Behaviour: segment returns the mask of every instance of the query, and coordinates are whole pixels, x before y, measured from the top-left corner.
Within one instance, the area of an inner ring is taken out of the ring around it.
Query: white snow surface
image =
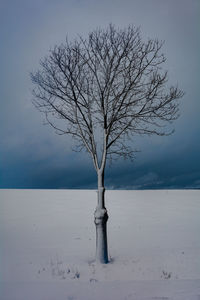
[[[110,263],[105,265],[98,265],[94,263],[95,249],[95,236],[94,213],[97,201],[96,191],[90,190],[0,190],[0,300],[115,300],[142,300],[146,299],[157,300],[200,300],[200,190],[120,191],[106,191],[106,206],[109,214],[108,227],[108,242]]]

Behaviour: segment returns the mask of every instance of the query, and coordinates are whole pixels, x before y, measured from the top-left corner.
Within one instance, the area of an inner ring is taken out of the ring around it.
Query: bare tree
[[[55,47],[50,51],[49,55],[40,62],[41,67],[39,71],[31,75],[32,81],[35,85],[33,102],[38,109],[45,114],[47,122],[55,129],[58,134],[68,134],[75,138],[79,150],[85,148],[92,158],[98,179],[98,203],[95,211],[96,237],[96,261],[102,263],[108,263],[108,258],[106,224],[108,216],[105,206],[105,198],[104,175],[107,160],[119,155],[125,158],[132,158],[135,153],[126,140],[136,135],[164,135],[169,134],[163,125],[174,120],[178,117],[178,99],[184,95],[177,87],[167,87],[167,72],[163,72],[161,68],[166,59],[161,52],[163,42],[155,40],[142,41],[139,29],[132,26],[120,30],[111,24],[105,31],[100,29],[90,32],[87,38],[80,37],[71,43],[66,39],[65,43]]]

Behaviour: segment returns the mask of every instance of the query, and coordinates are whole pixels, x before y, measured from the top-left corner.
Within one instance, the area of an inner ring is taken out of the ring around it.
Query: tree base
[[[109,262],[108,257],[107,237],[107,224],[108,216],[107,211],[105,208],[101,208],[97,207],[94,214],[94,220],[96,227],[96,261],[97,263],[106,264]]]

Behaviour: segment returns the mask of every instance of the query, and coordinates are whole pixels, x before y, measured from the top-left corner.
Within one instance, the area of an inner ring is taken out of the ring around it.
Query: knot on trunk
[[[108,218],[107,210],[104,208],[97,208],[95,211],[94,215],[95,219],[94,221],[96,225],[101,224],[103,224],[107,222]]]

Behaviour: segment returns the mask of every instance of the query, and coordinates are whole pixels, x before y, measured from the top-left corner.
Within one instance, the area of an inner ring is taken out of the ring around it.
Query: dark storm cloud
[[[40,58],[47,54],[50,47],[63,41],[67,33],[69,38],[73,38],[79,33],[85,35],[91,30],[98,26],[105,27],[111,22],[120,27],[126,26],[131,23],[137,26],[141,26],[142,36],[165,40],[164,51],[167,57],[166,67],[169,71],[170,82],[178,84],[186,93],[181,106],[181,117],[174,124],[176,131],[173,136],[162,138],[152,138],[136,139],[134,145],[143,151],[137,155],[137,161],[133,164],[118,161],[112,167],[107,169],[106,178],[107,186],[113,188],[176,188],[199,187],[200,169],[198,155],[200,148],[199,131],[200,127],[199,116],[200,109],[199,92],[199,52],[200,48],[199,25],[200,4],[198,0],[189,1],[185,0],[117,0],[113,1],[109,0],[96,1],[88,0],[67,1],[61,0],[21,0],[17,1],[1,1],[0,8],[1,61],[0,80],[1,84],[0,95],[1,106],[0,115],[0,138],[1,142],[0,155],[0,188],[96,188],[96,177],[91,163],[85,154],[75,154],[71,152],[71,139],[63,137],[56,136],[52,129],[42,125],[42,116],[36,111],[31,102],[31,84],[29,76],[29,72],[37,69]]]
[[[193,155],[189,157],[186,152],[178,154],[171,156],[171,153],[168,157],[166,154],[162,157],[158,159],[154,159],[145,163],[139,165],[136,163],[132,165],[130,164],[123,164],[120,169],[118,168],[108,171],[107,178],[108,187],[114,188],[127,189],[179,189],[183,188],[188,189],[200,188],[200,175],[199,152],[199,148],[198,151],[193,151]]]

